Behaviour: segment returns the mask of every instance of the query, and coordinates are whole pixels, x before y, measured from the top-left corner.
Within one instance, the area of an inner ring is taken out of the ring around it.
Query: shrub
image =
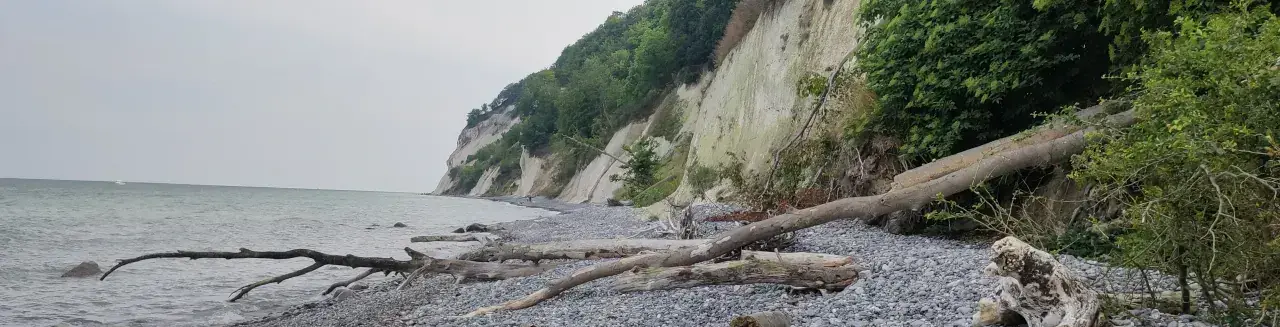
[[[1207,21],[1179,18],[1177,31],[1148,34],[1145,41],[1153,48],[1147,65],[1127,77],[1141,88],[1133,104],[1139,122],[1125,130],[1104,134],[1076,159],[1074,177],[1096,185],[1108,195],[1123,198],[1129,206],[1124,215],[1133,228],[1117,241],[1126,260],[1139,265],[1159,268],[1206,285],[1217,285],[1218,281],[1243,279],[1248,282],[1224,290],[1206,286],[1199,296],[1206,303],[1221,301],[1231,309],[1224,311],[1214,305],[1207,306],[1232,324],[1238,324],[1258,308],[1243,301],[1246,293],[1280,284],[1280,203],[1277,199],[1280,177],[1280,110],[1276,102],[1280,97],[1280,19],[1264,11],[1238,11],[1212,15]]]
[[[686,174],[693,193],[696,197],[700,197],[709,189],[721,180],[720,172],[716,171],[716,169],[710,167],[699,165],[695,163]]]

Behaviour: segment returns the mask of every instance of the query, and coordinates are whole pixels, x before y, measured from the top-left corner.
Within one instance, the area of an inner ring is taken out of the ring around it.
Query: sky
[[[358,1],[341,0],[193,1],[147,0],[97,1],[69,0],[0,0],[0,178],[33,178],[423,192],[430,192],[443,174],[469,110],[490,101],[504,86],[550,65],[562,49],[596,27],[613,11],[626,11],[642,0],[470,0],[466,1],[406,0]]]

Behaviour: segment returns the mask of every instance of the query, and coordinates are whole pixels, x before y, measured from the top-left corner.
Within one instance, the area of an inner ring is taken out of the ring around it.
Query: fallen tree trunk
[[[643,252],[663,252],[683,248],[698,246],[706,241],[698,239],[688,240],[640,239],[600,239],[598,240],[581,240],[528,244],[495,244],[461,254],[457,258],[461,260],[501,262],[507,260],[522,260],[536,263],[542,260],[568,259],[577,260],[590,260],[619,258],[637,255]]]
[[[931,162],[901,173],[893,177],[891,189],[901,189],[944,176],[951,173],[974,164],[993,155],[1016,148],[1040,143],[1056,139],[1081,130],[1085,128],[1084,126],[1068,125],[1061,126],[1045,125],[1021,133],[996,140]],[[1082,119],[1090,119],[1103,113],[1103,105],[1098,105],[1077,112],[1076,117]]]
[[[741,260],[756,260],[771,261],[790,264],[800,264],[813,265],[825,267],[839,267],[853,264],[852,257],[839,255],[816,253],[788,252],[771,252],[743,250],[741,256]]]
[[[1095,327],[1101,305],[1098,293],[1078,278],[1067,268],[1047,253],[1037,249],[1013,237],[1007,237],[991,245],[994,255],[991,263],[983,270],[989,275],[999,277],[999,288],[995,299],[982,299],[979,312],[975,317],[974,326],[980,326],[1009,323],[1011,311],[1021,317],[1029,327]],[[989,320],[993,317],[998,317],[999,321]]]
[[[314,263],[308,267],[283,275],[249,284],[236,290],[230,301],[234,302],[256,288],[267,284],[283,282],[288,279],[306,274],[327,265],[332,265],[371,269],[353,279],[332,285],[326,292],[364,278],[376,272],[409,274],[420,269],[424,272],[450,274],[461,280],[495,280],[534,275],[549,270],[550,266],[543,267],[433,258],[407,247],[403,250],[412,258],[407,261],[390,258],[362,257],[351,255],[333,255],[307,249],[298,249],[286,251],[254,251],[242,248],[237,252],[206,252],[180,251],[149,254],[133,258],[122,260],[102,275],[99,280],[103,280],[118,269],[126,265],[150,259],[171,258],[204,259],[208,258],[229,259],[283,259],[306,258],[312,259]]]
[[[458,234],[436,235],[415,236],[411,238],[411,242],[461,242],[476,241],[484,243],[489,241],[492,239],[482,235],[473,234],[467,233],[469,234]]]
[[[782,311],[766,311],[743,316],[736,317],[731,320],[730,327],[787,327],[791,325],[791,320],[789,315]]]
[[[1067,159],[1086,148],[1085,133],[1092,129],[1086,129],[1049,141],[1003,152],[997,155],[988,156],[976,163],[941,177],[879,195],[847,198],[784,214],[724,232],[693,248],[683,248],[669,252],[630,257],[585,268],[565,277],[552,282],[546,287],[524,297],[496,306],[480,308],[466,315],[475,316],[502,310],[516,310],[529,307],[571,288],[597,279],[616,275],[638,267],[663,267],[686,266],[712,259],[756,241],[841,219],[874,217],[902,210],[917,210],[941,196],[952,195],[969,189],[984,181],[1030,167],[1049,164]],[[1127,125],[1132,122],[1132,111],[1107,117],[1114,123]]]
[[[858,276],[858,269],[852,265],[846,266],[828,267],[803,263],[786,263],[778,261],[748,260],[737,260],[712,264],[672,267],[638,268],[622,275],[613,281],[611,288],[620,292],[648,291],[685,288],[712,285],[778,284],[804,288],[831,290],[840,290],[851,284]]]

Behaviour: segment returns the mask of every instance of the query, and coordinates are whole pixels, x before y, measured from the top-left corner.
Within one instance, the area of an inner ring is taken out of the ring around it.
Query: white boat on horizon
[[[125,185],[126,183],[120,180],[117,180],[113,182],[117,185]]]

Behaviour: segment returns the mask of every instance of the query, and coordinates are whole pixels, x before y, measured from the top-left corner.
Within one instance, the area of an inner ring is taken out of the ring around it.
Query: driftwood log
[[[463,242],[476,241],[484,243],[488,243],[492,241],[492,237],[486,234],[474,234],[469,233],[465,234],[457,234],[435,235],[416,236],[411,238],[411,242]]]
[[[1022,318],[1029,327],[1094,327],[1097,320],[1101,303],[1098,293],[1078,278],[1065,266],[1048,254],[1012,237],[1007,237],[993,244],[994,256],[991,263],[984,270],[987,274],[999,277],[999,288],[995,299],[984,299],[979,306],[979,312],[975,316],[974,325],[980,326],[1010,323],[1010,313],[1015,313]]]
[[[804,288],[828,290],[840,290],[851,284],[858,276],[858,270],[854,266],[828,267],[800,263],[792,264],[774,261],[750,260],[735,260],[711,264],[673,267],[638,268],[617,277],[611,285],[612,289],[621,292],[645,291],[687,288],[712,285],[778,284]]]
[[[825,267],[838,267],[852,265],[853,261],[852,257],[839,255],[816,253],[786,252],[771,252],[743,250],[741,256],[741,260],[757,260],[772,261],[791,264],[803,264],[820,266]]]
[[[730,327],[787,327],[791,325],[791,319],[789,315],[782,311],[766,311],[748,315],[736,317],[731,320]]]
[[[682,248],[668,252],[629,257],[584,268],[568,276],[551,282],[545,287],[522,298],[509,301],[500,305],[480,308],[466,315],[475,316],[503,310],[516,310],[526,308],[553,297],[569,289],[594,280],[620,274],[636,268],[687,266],[712,259],[756,241],[841,219],[854,217],[865,219],[903,210],[917,210],[937,198],[965,191],[989,179],[1012,173],[1022,169],[1059,162],[1083,150],[1086,145],[1085,134],[1094,128],[1090,128],[1071,133],[1063,137],[986,156],[973,164],[940,177],[910,186],[892,190],[880,195],[846,198],[777,216],[724,232],[693,248]],[[1115,127],[1133,123],[1132,111],[1106,117],[1107,122]]]
[[[133,258],[122,260],[102,275],[99,280],[103,280],[118,269],[126,265],[150,259],[171,258],[204,259],[208,258],[227,259],[283,259],[308,258],[314,260],[313,264],[297,271],[260,281],[241,287],[234,292],[230,301],[234,302],[256,288],[265,285],[280,282],[309,273],[327,265],[345,266],[355,268],[369,268],[371,269],[350,280],[333,284],[325,293],[362,279],[376,272],[409,274],[420,269],[425,272],[455,275],[459,282],[466,280],[496,280],[535,275],[552,268],[551,266],[534,266],[433,258],[407,247],[403,250],[410,256],[410,260],[398,260],[391,258],[363,257],[351,255],[333,255],[307,249],[298,249],[286,251],[254,251],[242,248],[237,252],[206,252],[180,251],[149,254]]]
[[[664,252],[682,248],[688,248],[703,244],[705,240],[624,239],[623,239],[600,239],[596,240],[581,240],[528,244],[493,244],[461,254],[457,258],[462,260],[500,262],[507,260],[522,260],[536,263],[542,260],[569,259],[576,260],[589,260],[619,258],[631,256],[646,252]]]

